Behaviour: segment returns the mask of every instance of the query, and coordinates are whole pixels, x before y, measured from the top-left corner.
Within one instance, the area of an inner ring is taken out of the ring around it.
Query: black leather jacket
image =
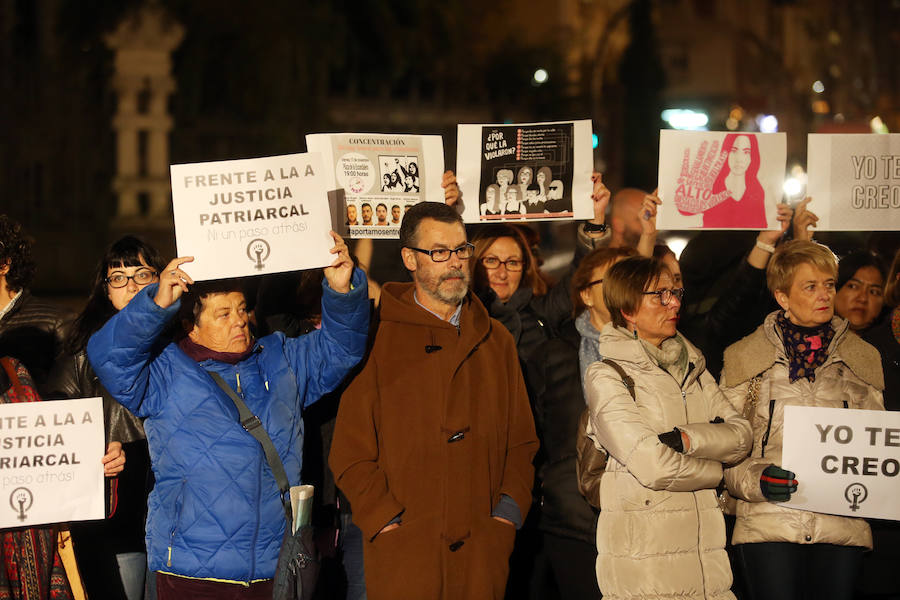
[[[20,360],[32,376],[42,396],[46,391],[46,382],[49,374],[62,353],[68,325],[72,317],[71,313],[53,304],[36,298],[27,290],[23,290],[9,311],[0,320],[0,356],[11,356]]]

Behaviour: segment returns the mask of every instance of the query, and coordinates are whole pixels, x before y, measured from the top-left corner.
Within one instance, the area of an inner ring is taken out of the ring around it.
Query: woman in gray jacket
[[[597,527],[597,580],[605,599],[634,598],[733,599],[731,571],[725,549],[725,525],[714,491],[723,474],[723,463],[735,463],[748,454],[752,438],[749,424],[733,409],[705,369],[705,358],[675,330],[683,289],[674,287],[672,275],[664,264],[651,258],[629,257],[611,267],[603,281],[603,297],[612,321],[602,327],[598,341],[599,354],[615,363],[595,362],[587,369],[584,380],[586,396],[591,413],[587,431],[597,447],[609,452],[606,470],[600,482],[601,511]]]
[[[837,263],[831,250],[812,241],[794,240],[776,249],[767,269],[767,284],[782,310],[771,313],[753,334],[727,348],[721,386],[735,408],[749,417],[753,431],[753,448],[750,456],[724,473],[729,492],[737,498],[737,518],[732,540],[744,571],[751,600],[852,599],[853,589],[864,549],[872,547],[870,527],[864,519],[831,515],[793,509],[774,503],[788,500],[805,474],[782,470],[783,417],[785,406],[806,406],[882,410],[883,375],[878,351],[849,330],[849,322],[834,315]]]

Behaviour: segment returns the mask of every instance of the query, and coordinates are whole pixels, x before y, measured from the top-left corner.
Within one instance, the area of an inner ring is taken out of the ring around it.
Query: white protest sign
[[[771,134],[661,130],[658,182],[659,196],[663,202],[657,214],[657,228],[674,230],[695,228],[714,229],[746,229],[763,230],[777,227],[777,205],[782,199],[786,159],[786,136],[782,133]]]
[[[483,223],[514,220],[561,220],[593,218],[592,188],[593,153],[591,120],[520,124],[458,125],[457,178],[461,193],[461,213],[466,223]]]
[[[325,173],[328,189],[343,188],[345,193],[346,207],[344,217],[351,238],[399,238],[399,227],[406,210],[421,201],[444,202],[444,191],[441,184],[444,167],[443,145],[441,136],[433,135],[351,133],[306,135],[308,151],[320,153],[326,166]]]
[[[334,242],[328,233],[332,226],[321,157],[317,154],[308,153],[261,158],[175,165],[170,166],[178,256],[193,256],[195,260],[182,266],[195,280],[204,280],[255,275],[321,267],[331,264],[334,258],[328,253]]]
[[[816,229],[853,231],[900,230],[900,134],[808,134],[808,178],[807,195],[813,198],[808,207],[819,217]]]
[[[782,467],[795,473],[798,481],[798,491],[783,505],[793,508],[847,516],[900,520],[900,418],[899,412],[792,406],[785,406]]]
[[[104,454],[104,423],[101,397],[70,400],[0,404],[0,528],[23,527],[42,524],[105,518],[103,467],[101,461]]]

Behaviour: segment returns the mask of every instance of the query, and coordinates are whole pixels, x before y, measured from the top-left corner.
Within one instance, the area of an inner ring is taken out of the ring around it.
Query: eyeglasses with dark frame
[[[510,258],[504,261],[494,256],[489,256],[481,258],[481,262],[486,269],[493,270],[499,268],[502,264],[508,272],[519,272],[523,270],[524,266],[524,260],[517,258]]]
[[[440,248],[429,250],[408,246],[409,249],[420,253],[429,255],[433,262],[445,262],[449,260],[452,254],[456,254],[459,259],[464,260],[471,258],[474,254],[475,246],[469,242],[461,246],[454,249]]]
[[[136,285],[143,286],[148,284],[154,281],[158,274],[155,270],[143,268],[138,270],[132,275],[128,276],[123,273],[115,273],[103,280],[112,288],[121,288],[126,286],[129,280],[133,280]]]
[[[676,288],[672,289],[664,288],[659,290],[642,292],[643,295],[656,295],[658,301],[662,306],[666,306],[671,300],[674,297],[680,302],[683,298],[685,292],[684,288]]]

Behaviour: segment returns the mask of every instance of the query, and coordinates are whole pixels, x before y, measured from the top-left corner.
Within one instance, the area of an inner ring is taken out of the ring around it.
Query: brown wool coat
[[[464,300],[459,330],[416,305],[411,284],[386,284],[382,292],[380,323],[368,361],[342,397],[329,461],[337,482],[351,502],[354,522],[363,530],[367,590],[370,600],[439,598],[502,599],[515,532],[511,526],[492,519],[491,513],[504,493],[516,502],[524,517],[530,505],[533,476],[532,459],[539,445],[512,337],[471,294]],[[377,536],[378,531],[401,512],[401,527]]]

